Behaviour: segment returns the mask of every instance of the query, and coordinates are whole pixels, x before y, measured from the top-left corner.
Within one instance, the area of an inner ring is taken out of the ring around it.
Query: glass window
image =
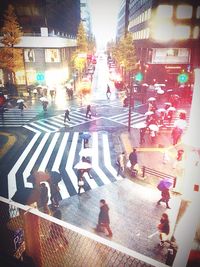
[[[200,6],[198,6],[196,12],[196,18],[200,18]]]
[[[24,49],[24,54],[25,62],[35,62],[35,53],[33,49]]]
[[[173,6],[171,5],[159,5],[157,9],[156,15],[158,16],[156,17],[168,18],[172,18],[173,12]]]
[[[175,29],[174,38],[177,39],[186,39],[190,38],[191,31],[190,26],[178,25],[180,26],[176,26]]]
[[[58,49],[45,49],[45,58],[46,62],[60,62],[60,54]]]
[[[176,13],[176,17],[179,19],[187,19],[192,18],[192,13],[193,7],[189,5],[178,5],[177,8]]]
[[[193,37],[194,39],[198,39],[199,37],[199,30],[200,32],[199,26],[195,26],[193,30]]]

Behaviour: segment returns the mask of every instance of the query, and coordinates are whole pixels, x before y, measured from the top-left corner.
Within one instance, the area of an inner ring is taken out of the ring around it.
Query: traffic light
[[[177,79],[179,83],[186,83],[187,82],[189,78],[187,73],[182,73],[178,75]]]
[[[143,80],[143,74],[141,72],[137,72],[139,73],[136,73],[135,77],[135,81],[139,81],[139,82]]]
[[[45,76],[44,73],[37,73],[36,76],[36,80],[41,82],[45,80]]]

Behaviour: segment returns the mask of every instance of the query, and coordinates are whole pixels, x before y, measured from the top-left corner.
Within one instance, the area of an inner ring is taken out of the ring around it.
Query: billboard
[[[155,64],[189,64],[190,60],[190,49],[186,48],[155,48],[153,49],[152,58],[152,63]]]

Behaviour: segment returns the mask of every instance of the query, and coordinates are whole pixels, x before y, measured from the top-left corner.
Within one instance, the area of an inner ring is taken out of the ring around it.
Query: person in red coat
[[[167,241],[167,237],[169,234],[170,230],[169,221],[167,213],[163,213],[161,217],[160,222],[157,227],[158,227],[160,240],[160,246],[163,246],[164,245],[164,241]]]
[[[112,237],[112,231],[110,227],[109,210],[109,208],[105,200],[103,199],[101,199],[100,202],[100,211],[98,219],[98,224],[96,229],[97,231],[101,231],[101,228],[105,228],[108,232],[107,237]]]
[[[167,189],[163,189],[161,192],[161,198],[157,203],[159,206],[160,204],[160,202],[165,202],[166,204],[166,208],[170,209],[168,202],[169,202],[170,196],[169,189],[165,188]]]

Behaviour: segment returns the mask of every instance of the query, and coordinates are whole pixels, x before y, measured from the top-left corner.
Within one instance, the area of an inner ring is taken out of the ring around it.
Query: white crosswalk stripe
[[[61,173],[62,179],[59,183],[61,199],[65,199],[78,193],[77,171],[74,167],[80,160],[79,152],[83,149],[83,142],[79,132],[69,133],[71,132],[42,133],[35,131],[35,133],[27,147],[25,147],[23,152],[10,171],[8,175],[8,184],[9,200],[15,195],[16,191],[20,191],[20,186],[23,184],[25,188],[32,188],[33,186],[29,179],[33,170],[36,171],[55,171]],[[106,185],[112,182],[123,179],[121,176],[117,176],[117,172],[114,166],[115,162],[115,155],[110,146],[112,140],[108,133],[92,132],[90,140],[90,146],[92,150],[92,154],[91,158],[92,164],[92,168],[90,172],[92,175],[92,180],[86,172],[84,175],[85,182],[84,191],[86,191],[97,188],[99,186]],[[25,128],[29,129],[29,125]]]
[[[21,110],[17,108],[11,108],[13,109],[9,109],[4,113],[3,118],[0,115],[0,127],[18,127],[22,126],[26,124],[31,120],[36,117],[39,113],[40,112],[35,109],[24,109],[22,114],[21,115]]]
[[[70,121],[66,121],[68,122],[64,123],[64,114],[59,115],[47,118],[32,122],[28,124],[30,130],[31,129],[36,129],[43,132],[55,132],[65,127],[74,127],[93,120],[94,119],[89,119],[84,116],[86,115],[81,112],[77,111],[74,111],[70,113]]]

